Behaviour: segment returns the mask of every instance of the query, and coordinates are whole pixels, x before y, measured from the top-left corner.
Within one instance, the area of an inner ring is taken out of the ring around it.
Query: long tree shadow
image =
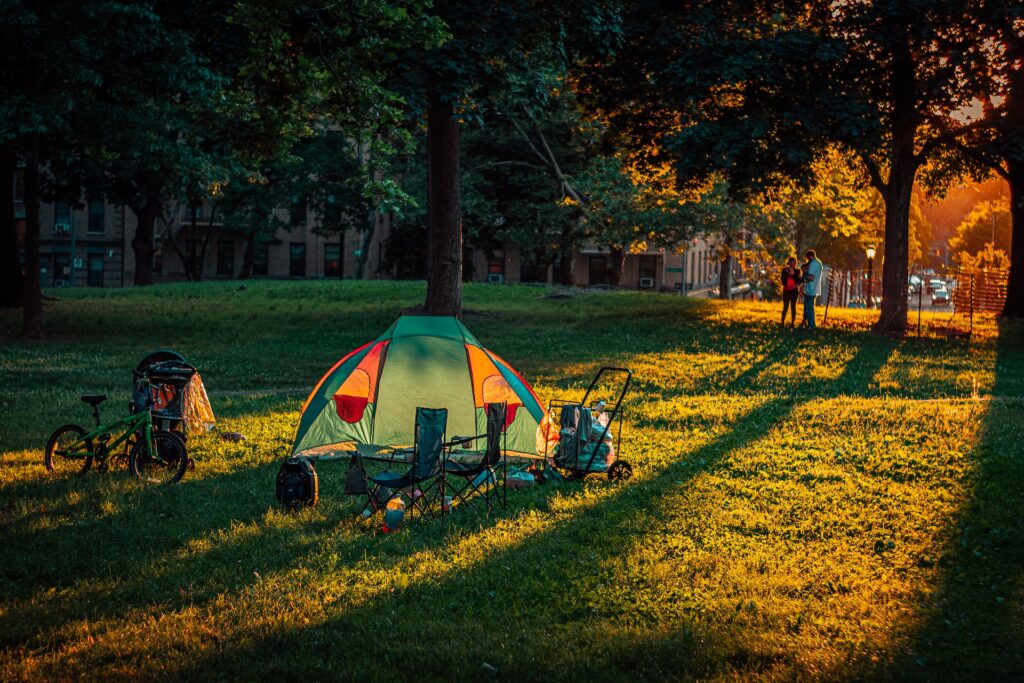
[[[1012,394],[1024,373],[1024,324],[1001,323],[995,363],[995,384],[972,455],[976,464],[964,506],[939,557],[940,579],[937,591],[923,599],[925,618],[908,647],[895,655],[894,660],[875,670],[877,675],[892,679],[1024,680],[1024,524],[1024,449],[1024,396]]]

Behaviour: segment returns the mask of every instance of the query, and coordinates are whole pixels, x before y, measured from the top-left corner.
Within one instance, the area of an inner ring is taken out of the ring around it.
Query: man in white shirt
[[[816,257],[816,252],[812,249],[807,251],[805,255],[808,260],[803,269],[804,275],[804,318],[803,323],[809,329],[815,329],[815,301],[820,292],[820,281],[822,270],[822,264]]]

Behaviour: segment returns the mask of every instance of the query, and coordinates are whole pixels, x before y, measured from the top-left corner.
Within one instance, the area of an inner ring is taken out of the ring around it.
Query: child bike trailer
[[[134,390],[132,410],[136,412],[147,408],[151,411],[154,424],[158,428],[172,430],[181,434],[190,433],[203,433],[215,427],[215,417],[199,372],[182,355],[170,350],[160,350],[149,353],[141,360],[132,373]]]

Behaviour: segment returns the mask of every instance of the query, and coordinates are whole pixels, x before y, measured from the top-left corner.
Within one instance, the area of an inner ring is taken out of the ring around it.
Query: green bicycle
[[[106,469],[108,458],[115,457],[121,445],[128,453],[129,469],[135,478],[152,483],[174,483],[181,479],[189,463],[185,442],[181,435],[171,431],[153,429],[151,413],[148,406],[127,417],[105,425],[100,422],[99,405],[108,398],[103,395],[82,395],[81,400],[92,406],[97,427],[88,433],[81,425],[69,424],[59,427],[50,437],[46,445],[44,462],[49,472],[85,474],[95,462],[100,470]]]

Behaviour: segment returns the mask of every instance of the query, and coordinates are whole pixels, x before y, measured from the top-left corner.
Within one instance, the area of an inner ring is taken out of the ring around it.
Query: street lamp
[[[872,289],[872,266],[876,251],[875,244],[871,244],[866,247],[866,253],[868,264],[868,271],[867,308],[873,308]]]

